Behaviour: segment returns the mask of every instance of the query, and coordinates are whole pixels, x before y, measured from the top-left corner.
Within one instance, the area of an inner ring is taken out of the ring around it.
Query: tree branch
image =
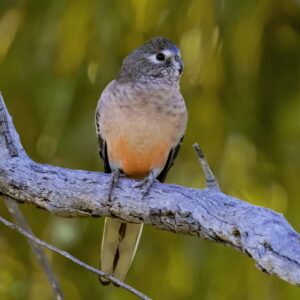
[[[90,266],[79,260],[67,252],[62,250],[43,241],[30,234],[30,233],[18,226],[8,221],[0,216],[0,222],[5,225],[21,234],[31,241],[35,244],[39,245],[48,249],[63,256],[68,259],[80,266],[96,274],[106,278],[113,282],[117,285],[127,290],[141,299],[146,300],[151,300],[151,299],[130,286],[126,284],[114,277],[109,274],[103,272]]]
[[[52,269],[49,261],[47,257],[42,248],[39,244],[35,243],[32,239],[28,239],[28,242],[31,248],[37,259],[44,271],[47,276],[47,278],[52,289],[56,300],[63,300],[64,298],[58,281]],[[33,237],[33,233],[31,229],[24,216],[20,210],[16,201],[7,196],[3,196],[6,205],[8,210],[15,221],[16,224],[25,231]]]
[[[198,160],[203,170],[206,181],[206,187],[209,189],[213,189],[220,192],[221,191],[219,187],[218,183],[205,158],[203,151],[202,151],[197,143],[193,144],[193,146],[198,158]]]
[[[107,174],[86,171],[74,170],[36,163],[29,158],[23,149],[2,98],[0,98],[0,192],[22,202],[32,204],[60,216],[74,217],[108,216],[118,218],[128,222],[151,224],[157,228],[179,233],[197,236],[230,246],[252,257],[259,268],[269,274],[274,274],[293,285],[300,285],[300,236],[291,226],[282,215],[268,209],[252,205],[223,193],[215,188],[195,189],[166,184],[155,183],[147,196],[141,202],[143,191],[135,187],[136,181],[126,178],[121,178],[109,202],[107,194],[110,178]]]

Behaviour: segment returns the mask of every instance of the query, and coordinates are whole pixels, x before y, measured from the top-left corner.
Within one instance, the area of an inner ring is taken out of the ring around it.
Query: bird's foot
[[[144,192],[142,196],[142,200],[147,196],[152,186],[156,179],[156,175],[152,170],[149,175],[135,186],[138,188],[143,188]]]
[[[111,177],[109,182],[108,191],[108,201],[111,201],[112,198],[113,188],[116,187],[116,186],[121,175],[122,175],[120,170],[118,169],[116,170],[111,173]]]

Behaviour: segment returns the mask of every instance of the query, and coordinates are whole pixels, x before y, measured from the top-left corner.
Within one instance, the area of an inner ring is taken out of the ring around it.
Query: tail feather
[[[101,265],[100,267],[102,271],[108,273],[121,280],[121,281],[125,281],[128,272],[137,249],[141,234],[143,226],[143,224],[132,224],[126,223],[116,219],[109,218],[105,218],[104,231],[102,240],[101,253]],[[109,284],[110,281],[100,276],[99,278],[101,283],[105,285]]]

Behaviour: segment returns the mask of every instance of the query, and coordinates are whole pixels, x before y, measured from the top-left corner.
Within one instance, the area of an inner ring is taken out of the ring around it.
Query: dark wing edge
[[[96,128],[98,140],[98,149],[100,157],[103,161],[104,167],[104,172],[107,173],[111,173],[112,171],[110,167],[109,162],[107,151],[107,145],[104,139],[102,139],[100,132],[99,122],[100,118],[100,114],[98,110],[96,112]]]
[[[158,174],[157,180],[162,183],[164,182],[169,171],[174,164],[176,158],[180,149],[184,136],[182,136],[179,143],[173,148],[172,148],[170,152],[166,163],[165,166],[159,175]]]

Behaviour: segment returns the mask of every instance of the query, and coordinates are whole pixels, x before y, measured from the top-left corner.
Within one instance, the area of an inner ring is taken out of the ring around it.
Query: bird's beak
[[[184,68],[183,63],[181,60],[179,63],[178,72],[179,70],[179,75],[181,75],[183,71],[183,66]]]
[[[184,66],[181,58],[179,54],[177,54],[174,56],[174,60],[178,70],[179,74],[180,76],[183,71]]]
[[[181,59],[180,55],[176,54],[175,56],[174,54],[167,52],[169,53],[165,53],[166,55],[166,62],[168,66],[173,65],[175,64],[179,73],[179,77],[183,71],[183,63]]]

